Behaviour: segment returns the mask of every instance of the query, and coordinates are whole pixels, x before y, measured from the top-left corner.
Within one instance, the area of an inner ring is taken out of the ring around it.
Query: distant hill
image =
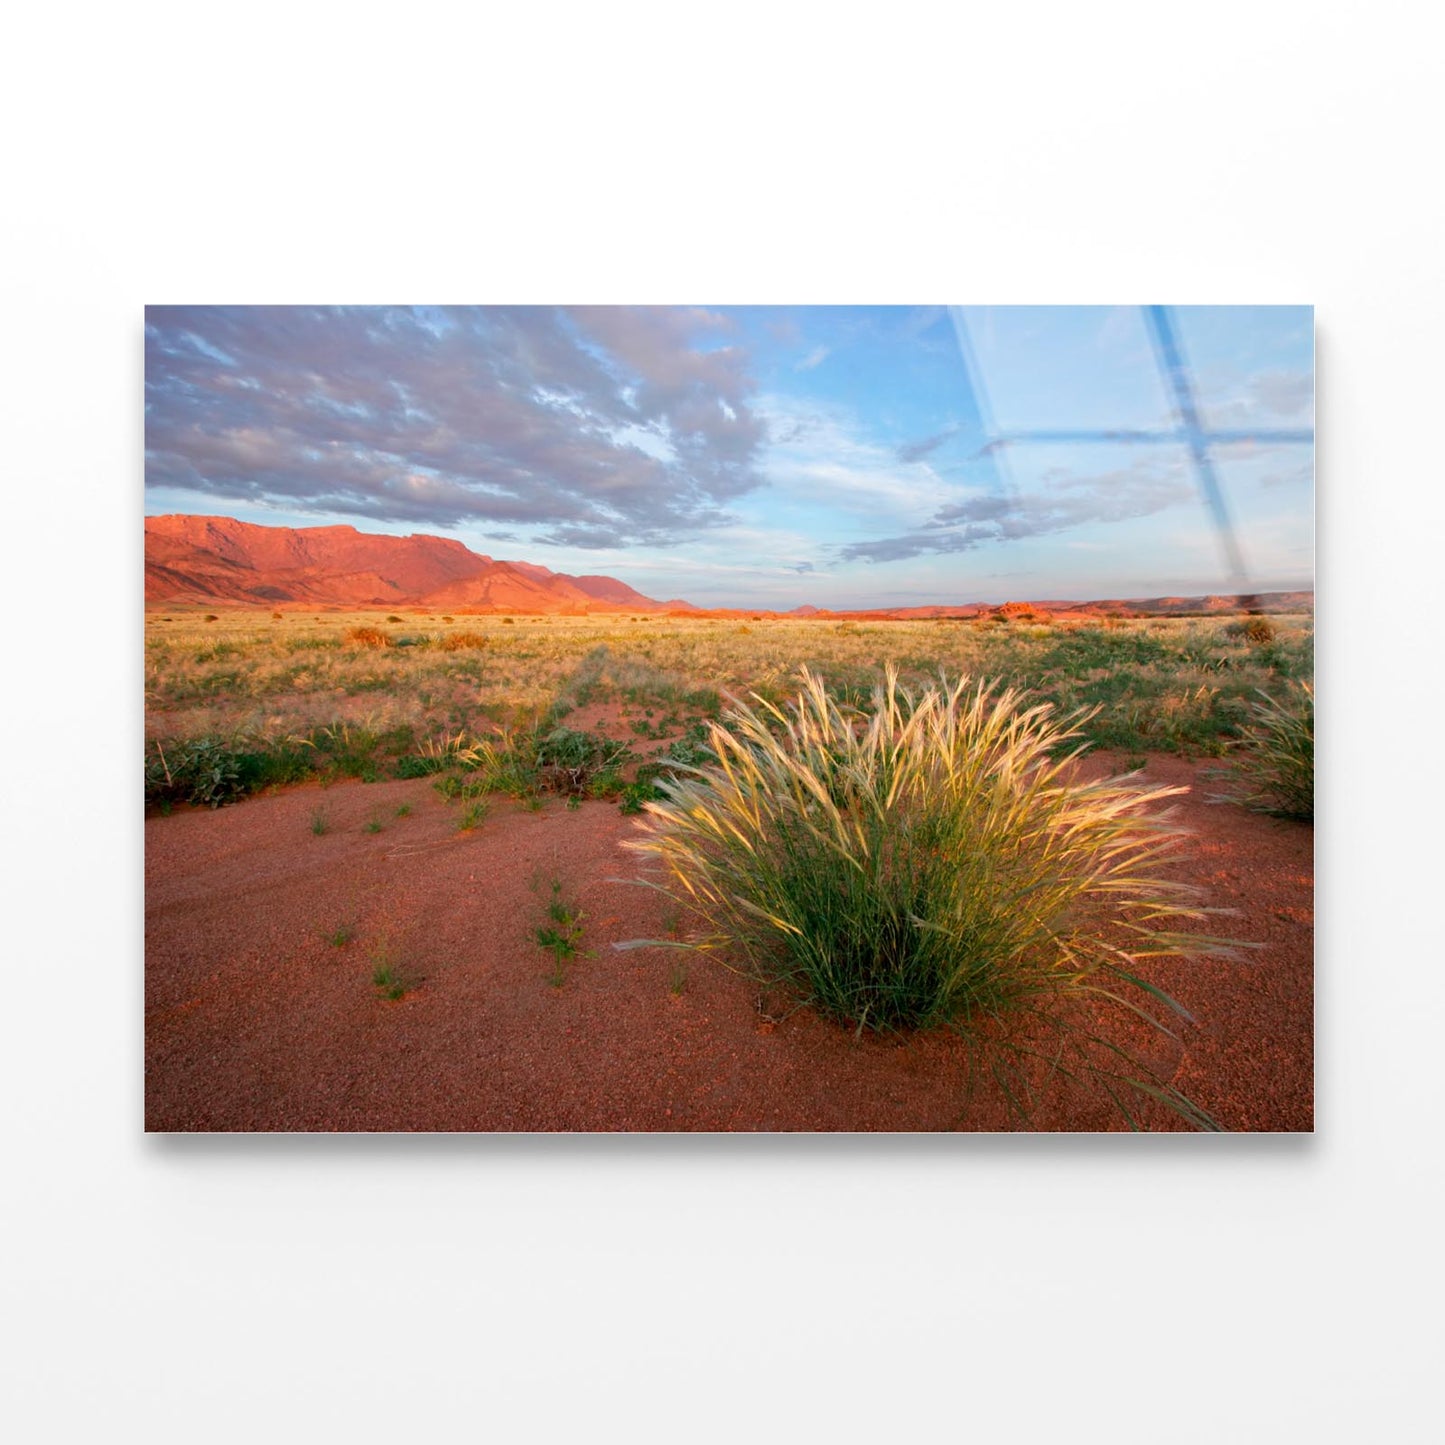
[[[571,577],[532,563],[502,561],[473,552],[456,540],[421,534],[400,537],[362,533],[350,525],[300,528],[258,526],[223,517],[168,515],[145,518],[146,601],[156,605],[326,606],[348,608],[411,605],[458,611],[583,612],[694,610],[688,602],[652,600],[617,579],[601,576]]]
[[[1313,591],[1285,591],[1254,594],[1088,600],[1051,600],[1011,601],[998,606],[987,604],[938,605],[861,611],[808,610],[808,615],[883,620],[962,618],[983,615],[1007,616],[1139,617],[1188,617],[1254,611],[1265,613],[1314,613]],[[794,615],[804,614],[804,609],[796,609]]]
[[[1049,600],[1002,604],[965,603],[877,609],[831,610],[804,604],[783,614],[769,609],[701,609],[675,598],[659,603],[611,576],[558,574],[538,564],[475,554],[458,541],[419,533],[403,537],[362,533],[350,525],[300,528],[257,526],[222,517],[169,515],[145,518],[146,601],[150,605],[362,608],[416,606],[442,611],[542,613],[681,612],[728,617],[779,617],[868,620],[946,619],[979,616],[1205,616],[1251,609],[1274,613],[1314,611],[1312,591],[1262,593],[1253,598],[1218,596],[1079,601]]]

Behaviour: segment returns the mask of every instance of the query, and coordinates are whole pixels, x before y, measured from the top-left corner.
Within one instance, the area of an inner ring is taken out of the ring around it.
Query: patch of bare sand
[[[538,814],[496,799],[480,828],[458,832],[459,812],[423,781],[297,788],[216,811],[187,811],[146,821],[146,1123],[149,1130],[545,1131],[984,1130],[1017,1127],[994,1090],[973,1089],[967,1048],[952,1034],[861,1039],[803,1009],[789,1013],[712,959],[659,948],[616,952],[614,941],[667,936],[670,903],[636,883],[642,862],[619,846],[634,826],[611,803],[549,804]],[[1203,803],[1197,765],[1160,757],[1149,762],[1150,780],[1195,785],[1180,812],[1198,836],[1180,872],[1207,887],[1212,903],[1237,909],[1226,931],[1265,946],[1236,962],[1209,958],[1152,965],[1148,975],[1188,1007],[1198,1022],[1177,1045],[1133,1037],[1185,1092],[1231,1130],[1312,1129],[1312,829]],[[584,916],[582,946],[559,988],[548,982],[553,960],[535,941],[555,881]],[[1032,1127],[1058,1130],[1126,1128],[1124,1121],[1093,1097],[1063,1089],[1037,1114]],[[411,986],[397,1002],[380,997],[371,973],[384,956]],[[1179,1127],[1162,1109],[1147,1116],[1152,1127]],[[339,947],[328,938],[345,927],[355,935]],[[318,808],[327,831],[312,831]]]

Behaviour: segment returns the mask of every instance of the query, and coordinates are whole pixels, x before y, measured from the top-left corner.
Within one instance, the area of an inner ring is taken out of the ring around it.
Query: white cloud
[[[941,507],[958,499],[958,488],[944,481],[925,461],[901,461],[894,450],[867,440],[858,421],[840,410],[772,394],[758,399],[757,410],[767,422],[769,437],[758,468],[771,484],[771,497],[823,507],[846,516],[866,518],[871,526],[920,526]]]
[[[1200,386],[1200,403],[1207,426],[1226,429],[1270,428],[1297,428],[1310,426],[1313,409],[1313,377],[1308,370],[1274,370],[1227,378],[1215,377]]]
[[[659,461],[673,463],[677,461],[677,452],[669,437],[662,428],[641,426],[633,424],[609,431],[610,438],[618,444],[630,446]]]

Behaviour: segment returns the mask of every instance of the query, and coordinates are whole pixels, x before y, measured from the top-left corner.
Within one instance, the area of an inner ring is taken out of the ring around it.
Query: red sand
[[[215,811],[187,811],[146,821],[146,1118],[148,1130],[969,1130],[1019,1127],[986,1092],[968,1099],[968,1052],[954,1035],[860,1039],[804,1009],[791,1012],[710,957],[657,948],[616,952],[613,941],[666,936],[670,904],[658,892],[633,885],[642,863],[618,845],[634,828],[612,803],[591,802],[572,812],[554,799],[538,814],[498,799],[475,832],[457,832],[458,811],[423,781],[299,788]],[[1238,961],[1182,960],[1151,966],[1147,975],[1192,1011],[1198,1023],[1161,1060],[1179,1088],[1230,1130],[1310,1130],[1313,1126],[1312,829],[1201,802],[1206,783],[1179,804],[1197,839],[1181,872],[1208,889],[1210,903],[1239,910],[1221,931],[1265,945]],[[535,941],[555,879],[583,915],[583,948],[558,988],[548,982],[552,958]],[[1033,1127],[1060,1130],[1127,1128],[1095,1098],[1064,1089],[1034,1118]],[[380,998],[371,974],[382,951],[412,986],[398,1002]],[[1193,784],[1202,765],[1157,757],[1147,766],[1150,781]],[[338,948],[325,936],[345,924],[356,936]],[[1169,1112],[1154,1110],[1150,1127],[1182,1127]],[[330,825],[319,837],[310,826],[319,807]]]

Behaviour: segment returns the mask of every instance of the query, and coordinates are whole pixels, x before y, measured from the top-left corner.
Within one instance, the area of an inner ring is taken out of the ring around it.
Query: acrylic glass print
[[[1307,1131],[1313,1128],[1313,317],[1310,307],[150,307],[146,315],[146,1124],[154,1131]]]

